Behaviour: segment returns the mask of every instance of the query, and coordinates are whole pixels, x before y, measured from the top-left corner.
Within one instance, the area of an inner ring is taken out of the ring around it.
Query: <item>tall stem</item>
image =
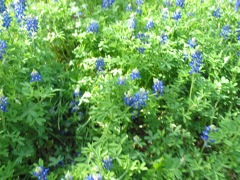
[[[190,90],[189,99],[191,100],[192,99],[192,95],[194,83],[195,79],[195,75],[193,73],[192,78]]]
[[[5,119],[3,115],[3,112],[1,112],[1,118],[3,130],[7,129],[6,128]]]

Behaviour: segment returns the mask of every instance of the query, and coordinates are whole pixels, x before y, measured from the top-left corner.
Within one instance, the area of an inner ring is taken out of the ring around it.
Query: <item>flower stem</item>
[[[5,120],[3,114],[3,112],[1,112],[1,118],[3,130],[7,129],[6,128]]]
[[[193,73],[192,77],[191,81],[192,79],[191,84],[190,91],[189,98],[191,101],[192,97],[193,88],[195,80],[195,75]]]

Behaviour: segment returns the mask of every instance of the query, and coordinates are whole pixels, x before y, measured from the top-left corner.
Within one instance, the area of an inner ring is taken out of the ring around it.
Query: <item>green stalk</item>
[[[7,129],[6,128],[5,119],[3,115],[3,112],[1,112],[1,117],[3,130]]]
[[[193,88],[195,80],[195,76],[196,75],[192,74],[191,81],[191,85],[189,95],[188,103],[188,107],[187,112],[189,112],[190,108],[190,100],[192,100]]]
[[[193,74],[192,77],[191,85],[190,90],[189,99],[191,100],[192,99],[192,95],[193,89],[195,78],[195,74]]]

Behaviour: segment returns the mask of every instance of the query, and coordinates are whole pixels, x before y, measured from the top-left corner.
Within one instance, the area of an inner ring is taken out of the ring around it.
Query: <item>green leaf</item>
[[[49,158],[50,164],[49,162],[48,166],[54,166],[59,165],[57,164],[63,160],[63,158],[60,154],[57,158],[53,157],[51,157]]]
[[[226,139],[225,138],[224,142],[226,145],[231,146],[234,144],[230,141]]]

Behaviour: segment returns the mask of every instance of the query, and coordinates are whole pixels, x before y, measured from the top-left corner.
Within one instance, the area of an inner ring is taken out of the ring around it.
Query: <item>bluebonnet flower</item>
[[[24,14],[26,7],[26,0],[17,0],[16,3],[15,2],[13,6],[14,6],[15,17],[16,17],[18,22],[21,22],[24,18],[25,14]]]
[[[143,33],[138,33],[137,35],[136,33],[136,38],[140,39],[140,40],[143,44],[147,44],[148,42],[148,40],[149,36],[148,36]]]
[[[130,75],[131,79],[133,80],[141,78],[140,73],[138,69],[134,69]]]
[[[148,91],[147,93],[144,89],[140,89],[140,91],[134,94],[133,98],[133,102],[132,107],[136,109],[140,109],[145,106],[146,106],[146,102],[148,98]]]
[[[176,10],[173,14],[172,18],[178,21],[181,17],[181,12],[178,10]]]
[[[235,9],[237,12],[240,6],[240,0],[236,0],[235,7]]]
[[[6,53],[6,50],[7,46],[6,41],[2,40],[0,40],[0,61],[2,59],[2,55]]]
[[[31,18],[27,18],[26,22],[27,28],[28,31],[32,31],[37,32],[38,28],[38,20],[36,18],[30,17]]]
[[[7,111],[8,101],[7,103],[8,97],[0,96],[0,110],[4,112],[9,112]]]
[[[87,29],[88,34],[90,32],[97,33],[99,28],[99,24],[97,22],[93,21],[94,22],[91,22],[89,26],[88,25]]]
[[[197,61],[202,61],[202,52],[200,51],[194,51],[196,52],[191,55],[192,59],[196,60]]]
[[[134,101],[132,96],[128,93],[125,93],[125,97],[123,98],[124,102],[124,104],[131,107],[132,106],[133,106]]]
[[[210,132],[206,131],[202,131],[202,135],[200,137],[205,141],[207,141],[209,137],[208,138],[208,133]]]
[[[136,35],[136,39],[137,38],[141,40],[145,38],[146,37],[144,33],[137,33]]]
[[[2,15],[3,19],[2,17],[3,24],[1,25],[7,29],[10,27],[10,22],[11,24],[12,19],[9,12],[5,11]]]
[[[77,98],[81,97],[82,96],[82,92],[80,90],[78,86],[74,91],[73,94],[74,99]]]
[[[38,20],[36,18],[30,17],[31,18],[27,18],[26,22],[27,28],[28,33],[29,31],[29,36],[31,36],[35,33],[37,32],[38,28]]]
[[[154,27],[154,23],[152,19],[149,19],[146,24],[146,29],[149,30]]]
[[[133,95],[135,96],[132,96],[128,93],[129,94],[125,94],[124,100],[124,104],[135,109],[140,109],[145,106],[146,106],[146,102],[148,98],[148,92],[147,92],[143,89],[139,89],[141,90]]]
[[[240,59],[240,52],[238,52],[238,56]]]
[[[221,36],[225,39],[228,38],[231,31],[231,27],[229,25],[225,25],[222,29],[220,35]]]
[[[10,16],[9,12],[5,11],[2,15],[3,19],[2,18],[3,23],[2,26],[6,28],[7,29],[8,29],[12,20],[11,16]]]
[[[169,16],[169,12],[168,8],[164,8],[162,11],[162,19],[167,19]]]
[[[183,53],[183,58],[185,62],[188,58],[188,54],[187,53]]]
[[[45,168],[41,166],[37,166],[39,167],[36,167],[35,172],[34,170],[33,176],[38,177],[38,180],[48,180],[47,175],[49,171],[49,168]]]
[[[155,92],[158,96],[158,94],[163,95],[164,90],[164,86],[163,82],[157,79],[154,79],[154,85],[152,87],[154,91],[154,94]]]
[[[200,67],[202,63],[202,52],[200,51],[196,51],[195,53],[191,55],[192,59],[192,60],[189,64],[192,69],[191,70],[189,73],[189,74],[198,73],[200,72]]]
[[[128,4],[126,8],[126,11],[132,11],[132,7],[131,4]]]
[[[125,78],[121,76],[120,78],[119,76],[117,83],[115,84],[121,85],[125,85],[126,83],[126,78]]]
[[[240,41],[240,22],[238,22],[238,30],[236,30],[237,34],[237,40]]]
[[[93,175],[89,175],[84,179],[87,180],[94,180],[92,176]]]
[[[134,120],[138,118],[139,116],[139,112],[136,110],[132,110],[131,113],[132,116],[131,117],[132,120]]]
[[[178,6],[182,8],[184,8],[184,6],[185,0],[176,0],[176,6]]]
[[[160,36],[161,42],[161,44],[164,44],[168,39],[168,35],[164,34]]]
[[[170,7],[171,5],[171,1],[170,0],[166,0],[165,2],[164,0],[164,5]]]
[[[140,7],[137,7],[136,12],[137,13],[140,15],[142,14],[142,11]]]
[[[131,17],[128,21],[128,28],[131,29],[135,29],[136,25],[136,19],[133,17]]]
[[[113,4],[115,0],[103,0],[102,3],[102,7],[104,8],[108,8]]]
[[[215,8],[217,9],[213,11],[212,16],[219,18],[221,17],[220,10],[220,8]]]
[[[92,176],[94,180],[102,180],[102,175],[100,174],[95,174]]]
[[[58,164],[59,166],[63,166],[64,165],[63,161],[59,161]],[[64,134],[64,132],[61,133]]]
[[[34,81],[40,82],[42,79],[42,77],[39,73],[39,72],[34,69],[33,70],[31,73],[31,78],[30,82],[36,82]]]
[[[74,113],[78,116],[79,120],[79,121],[83,119],[84,117],[84,112],[81,111],[81,108],[79,104],[80,102],[79,98],[80,99],[82,95],[82,93],[78,87],[74,90],[73,95],[73,99],[70,103],[69,105],[70,111],[73,114]]]
[[[102,180],[102,176],[99,174],[95,174],[93,175],[89,175],[84,179],[87,180]]]
[[[146,49],[147,48],[141,47],[137,48],[137,49],[141,54],[145,54],[144,53]]]
[[[73,180],[73,175],[72,177],[69,171],[65,174],[65,180]]]
[[[106,157],[102,159],[103,165],[103,166],[106,170],[110,170],[112,168],[113,164],[112,163],[113,159],[110,158],[110,156],[106,156]]]
[[[79,105],[78,107],[79,101],[77,100],[72,100],[70,103],[71,113],[78,112],[80,109]]]
[[[188,40],[188,45],[192,48],[196,48],[194,47],[198,46],[196,38],[193,38]]]
[[[5,0],[0,0],[0,13],[3,13],[6,9]]]
[[[104,64],[104,59],[97,59],[95,65],[96,63],[96,70],[99,72],[104,70],[105,62]]]
[[[135,3],[139,6],[143,4],[144,3],[143,0],[136,0],[136,2]]]
[[[206,129],[201,132],[203,133],[199,136],[204,140],[205,144],[206,147],[210,147],[208,144],[210,141],[211,143],[216,142],[212,139],[209,139],[209,134],[211,131],[216,132],[217,130],[216,126],[214,125],[209,125],[211,126],[206,126]]]
[[[79,88],[78,86],[74,91],[73,94],[74,101],[73,99],[70,103],[71,113],[77,112],[82,113],[78,111],[80,110],[79,103],[79,99],[82,95],[82,93]]]

